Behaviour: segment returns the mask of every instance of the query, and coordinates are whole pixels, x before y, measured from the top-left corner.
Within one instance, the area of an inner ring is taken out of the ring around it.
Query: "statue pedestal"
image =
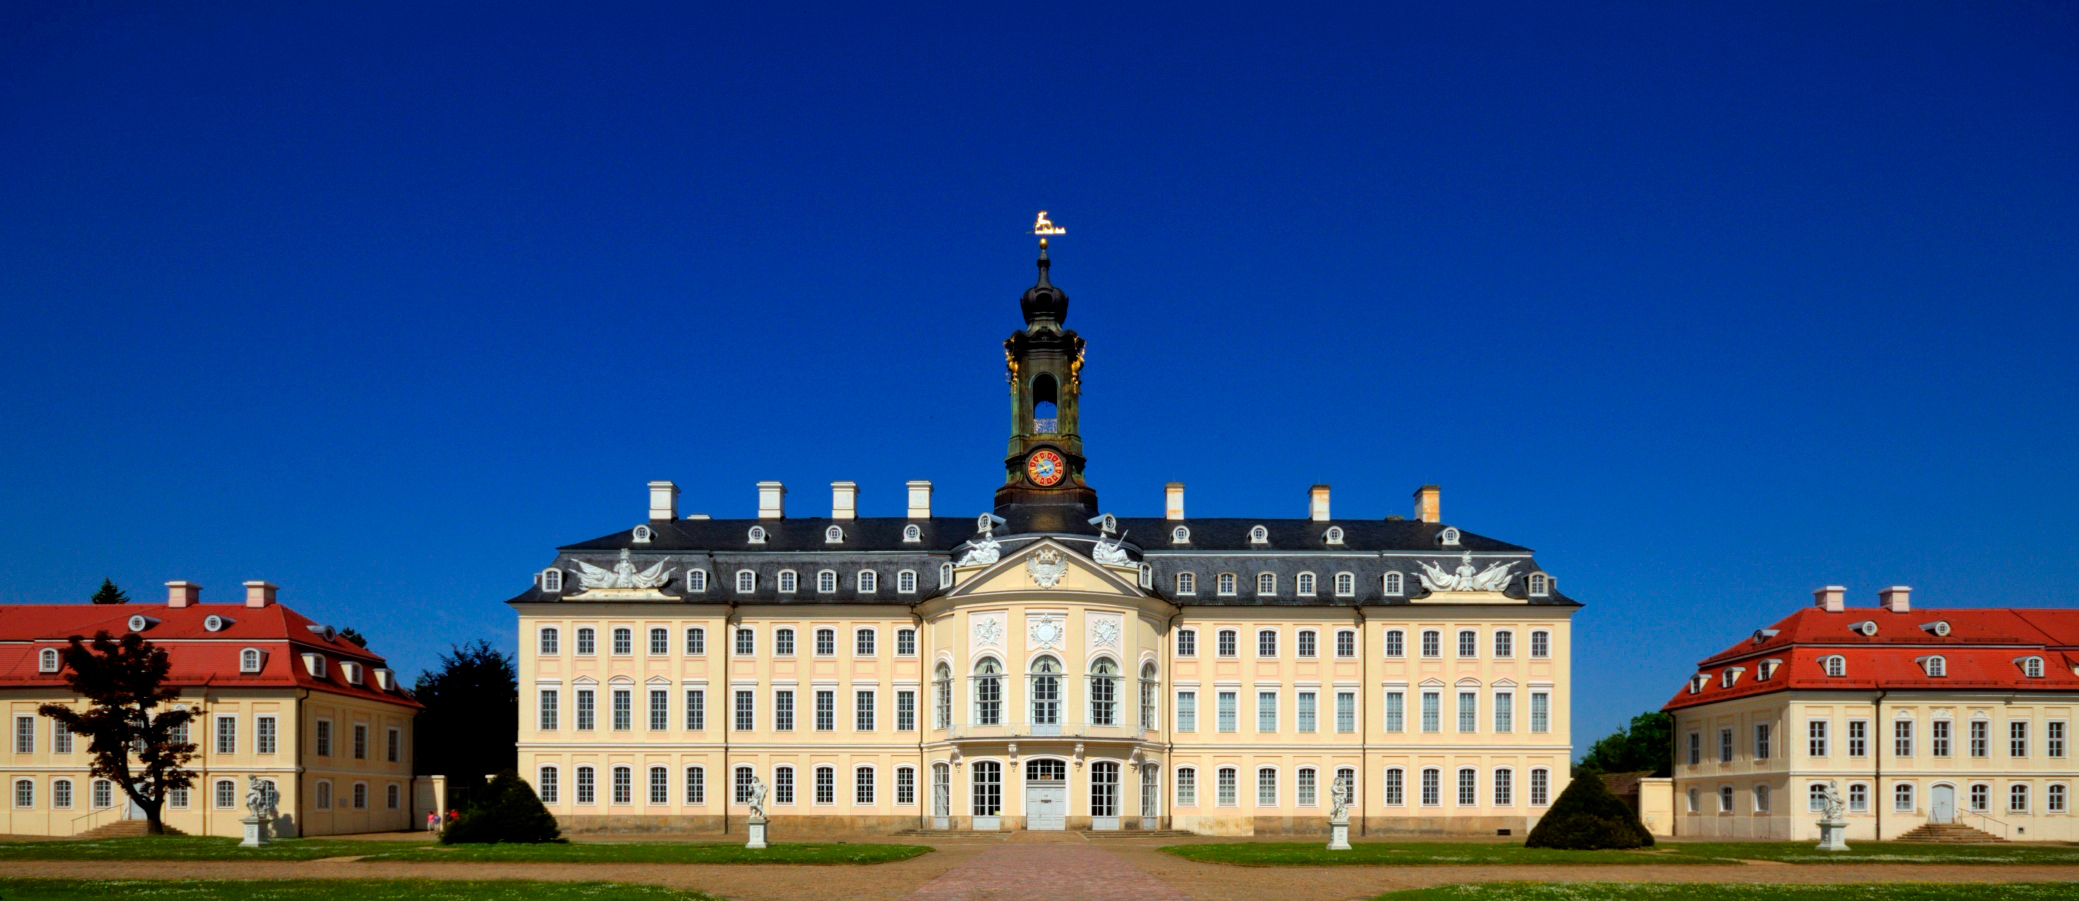
[[[239,820],[244,826],[244,837],[239,846],[248,848],[263,847],[270,845],[270,820],[256,816],[248,816]]]
[[[1336,818],[1332,818],[1330,822],[1331,830],[1331,838],[1326,848],[1332,851],[1349,851],[1351,847],[1348,842],[1348,823],[1347,816]]]
[[[763,817],[752,817],[748,822],[749,839],[746,844],[747,849],[759,850],[767,848],[767,819]]]
[[[1845,851],[1849,850],[1844,838],[1846,825],[1845,821],[1823,820],[1819,822],[1821,832],[1821,840],[1816,849],[1823,851]]]

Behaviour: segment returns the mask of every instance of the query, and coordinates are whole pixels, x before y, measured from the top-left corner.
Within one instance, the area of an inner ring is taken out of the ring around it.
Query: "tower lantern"
[[[1047,522],[1034,522],[1039,528],[1058,518],[1062,525],[1082,521],[1072,517],[1075,511],[1095,511],[1097,495],[1083,482],[1084,458],[1079,426],[1080,374],[1084,359],[1084,340],[1063,327],[1069,306],[1068,296],[1051,282],[1047,237],[1066,233],[1040,213],[1032,233],[1041,236],[1037,283],[1021,296],[1020,307],[1026,326],[1004,342],[1013,416],[1006,466],[1007,480],[995,495],[999,515],[1021,506]]]

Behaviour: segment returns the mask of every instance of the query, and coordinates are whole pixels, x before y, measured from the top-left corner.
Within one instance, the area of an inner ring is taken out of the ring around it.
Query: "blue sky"
[[[1840,582],[1865,606],[1882,586],[1909,583],[1924,606],[2074,606],[2079,380],[2079,9],[2066,3],[1540,4],[830,7],[451,4],[0,5],[0,387],[8,401],[0,458],[0,604],[84,600],[105,576],[156,602],[167,579],[195,579],[218,601],[260,577],[317,619],[357,627],[409,674],[455,641],[514,638],[505,606],[558,546],[635,525],[648,479],[677,480],[688,511],[751,516],[757,479],[786,481],[793,511],[826,514],[829,481],[858,480],[867,515],[899,514],[904,479],[933,479],[941,511],[981,512],[998,480],[1008,422],[1000,346],[1032,275],[1031,214],[1045,208],[1065,227],[1054,273],[1090,346],[1083,420],[1091,481],[1111,511],[1159,516],[1163,483],[1185,481],[1193,515],[1301,516],[1308,485],[1330,483],[1339,517],[1406,515],[1416,486],[1440,483],[1446,522],[1530,547],[1579,599],[1575,735],[1584,744],[1673,693],[1692,664]]]

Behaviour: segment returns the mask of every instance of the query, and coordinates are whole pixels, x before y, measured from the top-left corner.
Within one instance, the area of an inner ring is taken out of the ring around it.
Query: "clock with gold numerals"
[[[1061,482],[1066,473],[1066,463],[1060,454],[1052,450],[1043,449],[1030,454],[1027,459],[1026,466],[1029,479],[1036,485],[1043,487],[1051,487]]]

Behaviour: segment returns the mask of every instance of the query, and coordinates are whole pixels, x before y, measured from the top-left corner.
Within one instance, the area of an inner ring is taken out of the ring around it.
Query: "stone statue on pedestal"
[[[767,830],[766,803],[768,792],[766,784],[754,776],[751,783],[748,804],[750,811],[750,817],[747,823],[749,836],[745,847],[755,850],[767,848]]]
[[[277,818],[278,792],[274,784],[257,776],[248,776],[248,789],[245,800],[249,815],[239,820],[245,827],[245,834],[240,847],[264,847],[270,844],[270,828]]]
[[[1351,850],[1348,840],[1348,807],[1352,799],[1352,787],[1348,776],[1339,774],[1331,786],[1329,793],[1331,804],[1330,820],[1331,840],[1327,846],[1327,850]]]
[[[1821,838],[1817,850],[1834,851],[1848,851],[1844,836],[1846,823],[1842,817],[1845,809],[1836,780],[1830,780],[1821,788],[1822,802],[1822,818],[1819,823]]]

